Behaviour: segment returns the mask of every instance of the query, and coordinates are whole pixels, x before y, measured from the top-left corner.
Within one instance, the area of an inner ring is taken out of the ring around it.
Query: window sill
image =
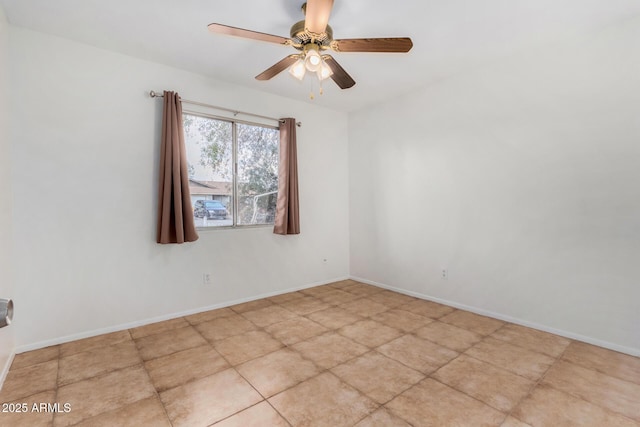
[[[196,229],[198,232],[203,231],[226,230],[246,230],[250,229],[271,228],[271,230],[274,226],[274,224],[256,224],[254,225],[247,225],[225,226],[201,227],[196,226]]]

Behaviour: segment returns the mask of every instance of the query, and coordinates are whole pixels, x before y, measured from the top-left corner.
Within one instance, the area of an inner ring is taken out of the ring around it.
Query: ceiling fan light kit
[[[328,24],[329,17],[333,6],[333,0],[308,0],[302,7],[305,19],[294,24],[290,30],[290,38],[283,37],[257,32],[215,23],[209,24],[208,29],[213,33],[235,36],[290,46],[302,53],[289,55],[255,77],[258,80],[268,80],[274,77],[286,69],[295,78],[302,81],[308,71],[315,74],[321,86],[322,81],[330,77],[342,90],[355,86],[355,81],[335,60],[331,55],[320,53],[330,49],[336,52],[364,52],[405,53],[412,49],[413,44],[410,38],[389,38],[333,39],[333,30]],[[322,85],[319,92],[322,94]]]
[[[306,73],[305,61],[301,58],[300,57],[289,69],[289,73],[295,78],[301,81],[302,81]]]
[[[320,67],[322,60],[319,53],[317,52],[317,48],[311,49],[307,51],[305,58],[305,66],[309,71],[314,72],[318,71]],[[312,44],[307,46],[313,46]]]
[[[332,76],[333,72],[326,62],[325,62],[323,58],[320,68],[317,72],[319,80],[322,81]]]
[[[308,71],[312,73],[316,73],[319,81],[322,81],[332,76],[333,72],[322,56],[318,52],[318,47],[313,44],[309,44],[304,47],[304,52],[299,55],[299,59],[289,68],[289,73],[298,80],[302,80]]]

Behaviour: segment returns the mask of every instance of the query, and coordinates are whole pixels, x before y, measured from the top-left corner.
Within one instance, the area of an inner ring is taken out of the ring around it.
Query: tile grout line
[[[255,390],[262,399],[254,404],[228,415],[228,416],[216,421],[208,426],[213,426],[218,423],[231,417],[241,412],[257,405],[263,402],[267,402],[269,404],[268,400],[264,397],[260,391],[255,388],[253,384],[246,379],[226,357],[215,348],[214,344],[207,339],[198,329],[192,326],[198,334],[204,339],[211,348],[214,351],[226,362],[229,367],[221,371],[184,383],[172,388],[180,387],[193,382],[198,381],[205,378],[211,377],[227,370],[231,369],[247,383],[251,387]],[[276,410],[277,413],[282,416],[285,421],[290,424],[289,421]],[[250,361],[256,359],[254,358],[238,364],[238,366],[242,364]],[[281,350],[282,348],[277,349],[262,356]],[[260,328],[248,319],[244,318],[253,324],[261,330]],[[233,310],[236,315],[242,315],[234,310]],[[234,336],[243,335],[242,334],[233,335]],[[264,332],[268,334],[265,330]],[[231,338],[230,336],[226,338]],[[218,341],[222,341],[222,339]]]
[[[139,353],[138,349],[132,336],[129,329],[126,329],[129,339],[133,344],[136,350],[136,354],[138,357],[138,363],[104,372],[98,374],[87,378],[82,379],[63,385],[64,387],[84,381],[90,380],[96,378],[103,378],[110,374],[134,367],[139,365],[142,368],[149,378],[149,383],[153,388],[155,393],[156,391],[144,365],[144,361]],[[134,404],[145,399],[140,399],[121,406],[104,411],[81,419],[71,425],[70,427],[77,425],[85,421],[109,412]],[[128,341],[124,340],[115,343],[104,345],[99,347],[93,348],[68,355],[67,357],[71,357],[75,355],[91,351],[105,347],[111,347]],[[60,355],[62,350],[60,346]],[[57,397],[57,390],[56,395]]]
[[[399,361],[392,358],[379,352],[374,348],[365,353],[354,357],[344,362],[340,363],[336,365],[331,368],[325,369],[333,375],[337,377],[340,381],[345,383],[370,399],[373,400],[373,398],[369,397],[365,392],[361,391],[356,387],[351,385],[345,380],[341,378],[338,374],[332,372],[332,369],[339,367],[366,355],[371,353],[375,353],[383,357],[398,363],[407,368],[419,373],[424,377],[417,382],[412,384],[400,392],[397,393],[391,398],[385,402],[379,404],[380,407],[384,406],[396,397],[403,393],[414,386],[421,382],[428,377],[428,375],[414,368],[408,366]],[[373,402],[378,403],[377,400]]]
[[[275,340],[280,342],[280,343],[284,346],[277,349],[264,354],[245,361],[237,365],[240,365],[251,361],[268,355],[274,353],[283,349],[284,348],[289,348],[292,346],[283,343],[267,331],[264,328],[257,325],[250,320],[243,316],[242,317],[242,313],[239,313],[232,309],[233,313],[234,314],[230,314],[230,316],[237,315],[250,322],[257,328],[256,330],[265,332],[267,334]],[[233,369],[255,389],[251,383],[244,378],[232,363],[223,355],[216,350],[214,344],[215,340],[212,342],[202,335],[202,333],[193,325],[187,320],[187,323],[189,323],[189,326],[193,327],[200,336],[204,339],[208,346],[209,346],[218,354],[219,354],[221,358],[223,358],[229,367],[224,370]],[[320,373],[317,375],[319,375],[325,372],[325,371],[329,371],[329,369],[325,369],[316,365],[314,361],[306,358],[296,350],[292,349],[290,350],[294,351],[301,356],[301,358],[310,362],[320,369]],[[207,375],[203,377],[189,381],[172,388],[174,388],[182,386],[204,378],[207,378],[211,376],[215,375],[220,372],[216,372],[216,373],[209,375]],[[288,390],[302,383],[303,382],[315,377],[314,375],[313,377],[311,377],[306,380],[300,381],[292,386],[277,393],[278,394],[284,391]],[[298,316],[305,317],[309,314],[315,313],[315,311],[304,314],[298,314],[294,312],[291,312]],[[227,337],[216,341],[221,341],[225,339],[230,338],[241,335],[247,332],[242,333],[237,334]],[[181,350],[179,351],[162,356],[161,357],[170,356],[171,354],[175,354],[185,350]],[[163,333],[168,331],[162,331],[152,334],[146,336],[156,335]],[[142,363],[146,372],[146,366],[144,366],[144,359]],[[168,330],[169,331],[175,329],[180,329],[178,328],[173,328]],[[334,331],[329,329],[326,333]],[[275,305],[279,305],[280,304],[274,302],[273,304]],[[153,360],[161,358],[159,357],[158,358],[150,359],[148,360]],[[262,395],[257,389],[256,391],[262,396]],[[264,397],[263,395],[263,400],[269,400],[265,398]],[[144,338],[147,336],[143,337],[140,337],[140,339]],[[318,299],[318,298],[312,296],[313,298]],[[223,317],[230,317],[228,316],[220,316]],[[281,307],[285,309],[287,308],[285,307]],[[259,308],[255,310],[259,310],[261,308]],[[256,311],[254,310],[248,310],[251,311]],[[313,337],[312,337],[308,339],[315,338]],[[229,416],[236,415],[234,414],[233,414]],[[318,310],[316,311],[320,311],[322,310]],[[202,322],[200,323],[204,323],[206,322]],[[164,405],[163,403],[163,407],[164,409]],[[296,342],[294,345],[297,344]],[[265,308],[267,307],[262,307]],[[216,319],[211,319],[214,320]],[[266,325],[269,326],[271,325]],[[358,357],[360,356],[355,356]],[[353,359],[348,359],[351,360]],[[147,373],[148,375],[148,370]],[[154,388],[155,390],[155,385]],[[242,411],[237,411],[240,412]]]
[[[299,381],[273,395],[268,398],[263,395],[255,388],[251,382],[247,379],[234,367],[233,367],[244,380],[248,383],[263,397],[263,401],[266,401],[285,421],[291,425],[290,421],[273,406],[269,400],[270,398],[294,388],[302,383],[310,380],[319,376],[323,374],[328,373],[334,376],[337,380],[351,388],[352,388],[359,394],[377,404],[377,408],[364,416],[363,419],[367,417],[374,412],[383,406],[382,404],[379,404],[367,396],[359,390],[357,388],[353,387],[347,383],[341,378],[331,371],[331,369],[356,359],[368,353],[375,351],[375,348],[371,348],[368,346],[361,344],[356,341],[354,341],[358,344],[362,345],[369,350],[365,353],[357,355],[330,368],[324,368],[320,366],[313,360],[306,358],[303,354],[296,350],[291,347],[299,342],[303,342],[314,338],[318,336],[323,335],[327,333],[334,333],[346,339],[353,340],[350,338],[344,336],[338,332],[338,328],[333,329],[327,328],[327,331],[310,338],[291,344],[285,344],[280,341],[267,331],[266,331],[263,326],[262,330],[273,338],[281,342],[284,346],[284,348],[287,348],[299,355],[302,359],[307,361],[311,363],[320,370],[319,371],[318,374],[308,378],[304,380]],[[297,313],[287,309],[286,307],[281,307],[288,310],[292,312],[298,316],[302,317],[313,322],[313,320],[306,317],[318,311],[322,311],[323,309],[313,311],[303,314]],[[324,303],[329,304],[329,307],[325,309],[336,307],[340,309],[340,304],[329,303],[319,298],[314,295],[308,295],[313,298]],[[283,349],[281,348],[265,354],[244,362],[242,364],[249,362],[258,358],[263,357],[281,350]],[[355,320],[352,322],[347,324],[342,326],[342,327],[350,325],[356,323],[361,320]],[[365,298],[358,296],[359,297],[351,301],[354,301]],[[281,305],[279,303],[273,302],[277,305]],[[251,320],[243,316],[246,319],[251,322]],[[369,317],[364,317],[364,319],[369,319]],[[257,327],[259,326],[254,324],[255,326]],[[236,414],[240,412],[239,410]],[[233,413],[230,417],[234,415]],[[275,322],[274,324],[279,322]]]
[[[433,376],[438,371],[464,355],[484,363],[488,363],[482,360],[474,358],[465,352],[474,347],[486,338],[491,336],[509,323],[505,323],[491,333],[483,336],[481,340],[463,351],[458,351],[432,341],[427,338],[422,338],[412,333],[416,337],[430,342],[436,345],[449,349],[458,353],[458,355],[454,358],[442,365],[426,376],[428,378],[465,395],[505,415],[505,412],[471,395],[464,391],[443,382]],[[570,344],[565,347],[565,348],[561,354],[554,359],[554,361],[532,386],[527,394],[516,402],[511,409],[506,415],[502,422],[506,421],[513,411],[524,399],[530,395],[533,390],[542,380],[546,374],[551,368],[562,356]],[[531,379],[489,363],[493,366],[511,374],[516,375],[529,381],[531,381]],[[542,354],[526,348],[512,344],[520,348],[540,354]],[[468,329],[458,327],[459,329],[468,330]],[[549,355],[543,354],[543,355],[547,356]]]
[[[56,369],[56,381],[53,388],[37,391],[24,396],[18,395],[18,398],[13,398],[10,400],[4,401],[0,401],[1,404],[10,403],[22,400],[25,400],[42,393],[52,391],[57,394],[57,378],[58,372]],[[40,365],[47,363],[53,362],[54,360],[59,363],[57,359],[52,358],[52,359],[42,362],[35,363],[27,365],[12,371],[15,372],[24,369],[32,368],[33,366]]]
[[[502,414],[506,414],[505,418],[502,420],[501,425],[508,417],[512,409],[515,408],[520,401],[518,401],[508,413],[495,407],[488,403],[483,401],[476,397],[469,394],[465,391],[459,389],[451,385],[445,383],[437,378],[433,377],[434,374],[457,359],[465,353],[460,353],[459,355],[449,361],[445,364],[435,370],[426,377],[445,386],[465,395],[470,398],[477,401],[483,405],[487,406],[492,409]]]
[[[61,349],[61,348],[62,347],[58,346],[57,365],[56,378],[54,394],[54,403],[57,403],[59,387],[58,384],[60,372]],[[53,426],[55,425],[55,421],[58,415],[55,411],[51,419],[51,425]]]
[[[464,395],[476,401],[482,405],[486,406],[501,414],[505,415],[505,417],[502,421],[502,423],[508,418],[508,414],[501,410],[485,402],[474,396],[473,396],[462,390],[460,390],[453,386],[445,383],[438,379],[431,376],[438,370],[436,370],[426,378],[438,383],[444,386]],[[443,367],[447,365],[443,365]]]
[[[262,400],[252,405],[226,417],[225,419],[229,418],[243,411],[259,404],[265,402],[271,407],[291,426],[292,426],[291,422],[282,414],[269,402],[269,398],[264,395],[245,377],[234,367],[233,368],[241,378],[251,386],[262,398]],[[272,397],[280,393],[296,386],[307,380],[303,380],[288,388],[271,396]],[[217,423],[223,420],[220,420],[215,422]]]
[[[494,367],[517,376],[524,379],[534,383],[540,379],[534,380],[516,372],[514,372],[504,368],[504,367],[496,364],[491,361],[480,359],[468,353],[468,351],[474,348],[479,344],[483,342],[485,338],[491,337],[489,334],[480,341],[474,344],[462,352],[461,353],[468,357],[481,362],[486,363]],[[501,341],[523,350],[529,351],[538,355],[549,357],[551,356],[529,349],[509,343],[505,341]],[[550,367],[555,363],[555,359],[549,366]],[[540,374],[544,376],[544,373]]]
[[[500,341],[520,348],[525,350],[534,352],[551,358],[556,359],[561,356],[555,356],[533,349],[524,346],[517,343],[505,340],[493,335],[500,330],[509,325],[513,325],[532,330],[536,332],[560,338],[567,340],[571,343],[575,340],[547,332],[524,326],[508,322],[504,322],[506,323],[490,334],[486,336]],[[563,351],[561,355],[564,354],[564,350],[566,350],[567,345]]]
[[[130,330],[128,330],[130,336],[136,348],[136,351],[141,362],[142,367],[146,374],[150,384],[153,388],[155,397],[161,406],[166,419],[172,427],[175,426],[174,425],[169,415],[166,407],[164,403],[161,398],[160,393],[154,383],[146,366],[145,361],[140,353],[136,340],[133,337]]]
[[[562,356],[570,344],[565,347],[560,355],[561,356],[554,356],[529,348],[523,346],[516,343],[510,342],[499,338],[492,335],[499,331],[503,327],[501,327],[492,333],[485,336],[483,336],[482,340],[474,344],[462,352],[468,356],[480,361],[487,363],[493,366],[504,370],[504,368],[489,361],[484,361],[466,353],[470,350],[475,347],[482,342],[487,338],[492,338],[517,348],[523,350],[554,359],[554,361],[550,364],[549,368],[555,364],[558,359]],[[514,374],[522,377],[531,381],[534,381],[517,373],[513,372]],[[573,343],[574,340],[570,339],[566,339]],[[506,322],[504,326],[506,326],[511,323]],[[545,375],[548,369],[541,375]],[[553,334],[549,335],[557,336]],[[550,334],[545,332],[543,333]]]
[[[381,408],[386,410],[386,404],[401,394],[410,389],[420,382],[429,377],[429,375],[381,353],[377,349],[382,346],[402,337],[413,333],[413,331],[408,332],[397,328],[393,328],[402,333],[402,334],[372,348],[340,333],[339,330],[346,326],[352,325],[361,321],[368,320],[376,321],[372,316],[387,312],[409,303],[402,303],[397,306],[389,307],[388,305],[386,310],[366,316],[348,311],[347,309],[341,307],[341,305],[360,300],[365,298],[371,301],[366,294],[365,296],[340,304],[332,304],[332,307],[338,308],[363,318],[346,324],[338,328],[329,329],[326,333],[335,333],[342,337],[368,348],[367,352],[357,355],[330,368],[325,368],[317,375],[301,382],[278,393],[279,394],[315,377],[327,372],[334,376],[341,382],[352,388],[357,392],[378,405],[376,408],[355,422],[354,425],[362,421]],[[425,377],[416,383],[409,385],[408,387],[397,393],[385,403],[379,403],[360,390],[348,383],[331,370],[337,367],[346,364],[367,354],[374,352],[382,356],[400,364],[419,373]],[[406,422],[407,421],[395,414],[393,415]],[[304,357],[301,353],[299,353],[303,359],[313,361]],[[435,319],[422,316],[428,319],[435,320]]]
[[[276,408],[273,405],[268,399],[265,399],[265,402],[277,413],[282,417],[289,426],[293,427],[293,424]]]
[[[506,416],[504,421],[511,416],[515,409],[517,409],[538,387],[542,382],[548,373],[552,368],[562,357],[568,348],[574,340],[569,340],[569,343],[558,356],[556,356],[554,360],[538,379],[530,388],[527,394],[520,399],[512,408]],[[517,417],[512,417],[514,418],[519,420]]]
[[[290,345],[282,342],[265,329],[266,327],[281,322],[276,322],[260,327],[248,318],[242,315],[247,312],[240,313],[232,309],[236,314],[241,316],[245,319],[250,322],[260,330],[264,332],[274,339],[280,342],[284,347],[275,350],[240,363],[238,366],[256,359],[263,357],[281,350],[285,348],[289,349],[299,355],[303,359],[313,364],[319,370],[318,374],[303,380],[297,382],[273,395],[268,398],[263,395],[260,391],[256,389],[254,385],[237,370],[236,367],[229,363],[229,361],[221,355],[237,373],[242,378],[264,399],[260,402],[256,403],[257,404],[265,401],[288,423],[292,425],[290,421],[273,406],[268,399],[289,390],[303,383],[319,376],[325,373],[328,373],[334,376],[341,382],[354,389],[357,393],[361,394],[360,390],[355,389],[331,371],[332,368],[324,368],[316,364],[316,362],[306,357],[301,353],[291,347],[299,342],[297,342]],[[271,301],[273,305],[277,305],[286,310],[296,315],[304,318],[313,322],[314,321],[306,316],[322,310],[335,307],[339,307],[339,304],[329,303],[315,296],[316,295],[304,294],[321,302],[329,305],[329,307],[302,314],[301,313],[297,313],[284,307],[279,303]],[[327,328],[328,330],[321,334],[309,338],[307,339],[312,339],[318,336],[323,335],[326,333],[335,333],[347,339],[352,340],[348,337],[345,337],[336,330],[340,328],[332,329]],[[343,364],[362,356],[362,354],[354,357],[335,366],[337,366]],[[249,408],[245,408],[225,418],[225,419],[235,415]],[[375,351],[368,346],[364,346],[369,350],[368,352]],[[355,321],[343,326],[346,326],[357,322],[360,320],[355,320]],[[352,301],[362,299],[362,297],[358,297]],[[376,410],[382,406],[383,405],[379,405]],[[371,399],[365,395],[366,399]],[[215,422],[217,423],[223,420],[219,420]],[[261,308],[255,309],[260,310]],[[251,311],[256,311],[254,310],[248,310]],[[209,341],[205,338],[208,343]],[[237,334],[236,336],[242,334]],[[302,342],[307,340],[302,340]],[[368,413],[365,417],[369,415]],[[212,342],[211,345],[213,347]],[[261,307],[266,308],[268,307]]]
[[[569,364],[579,368],[587,370],[595,373],[612,379],[616,381],[621,381],[627,383],[631,385],[640,386],[640,383],[626,379],[621,378],[610,375],[607,373],[588,367],[567,359],[563,359],[561,362]],[[564,351],[563,354],[564,356]]]
[[[625,418],[637,424],[639,420],[634,419],[624,414],[603,406],[598,403],[589,400],[581,396],[573,394],[557,388],[550,384],[545,384],[549,387],[556,391],[582,401],[595,406],[607,413]],[[571,344],[578,341],[571,339],[570,345],[567,345],[563,351],[545,373],[544,373],[539,382],[541,383],[553,366],[555,366],[558,361],[571,364],[606,376],[612,378],[632,384],[636,384],[636,383],[620,379],[598,371],[593,369],[587,368],[577,364],[575,364],[563,358],[564,355]],[[538,382],[535,387],[539,386]]]
[[[518,373],[510,371],[510,370],[504,368],[504,367],[496,365],[492,363],[478,358],[466,353],[465,349],[465,352],[460,353],[460,354],[477,361],[482,363],[486,363],[492,367],[500,370],[523,379],[533,383],[535,384],[538,380],[534,380],[530,378],[524,376]],[[473,348],[473,346],[468,349],[467,350],[469,350]]]

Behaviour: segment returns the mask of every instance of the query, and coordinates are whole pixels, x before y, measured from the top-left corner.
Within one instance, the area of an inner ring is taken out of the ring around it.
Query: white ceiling
[[[299,83],[285,72],[267,82],[255,81],[254,76],[294,51],[289,47],[213,34],[207,32],[207,24],[214,22],[288,37],[290,25],[304,18],[300,10],[303,0],[229,0],[0,0],[10,24],[74,40],[110,50],[192,71],[218,79],[344,111],[351,111],[415,89],[451,75],[522,50],[588,34],[608,25],[640,14],[640,0],[414,0],[374,2],[370,0],[336,0],[330,20],[336,38],[385,37],[411,37],[415,46],[409,54],[335,53],[334,57],[358,83],[352,89],[340,90],[330,81],[326,83],[324,96],[309,101],[310,80]]]

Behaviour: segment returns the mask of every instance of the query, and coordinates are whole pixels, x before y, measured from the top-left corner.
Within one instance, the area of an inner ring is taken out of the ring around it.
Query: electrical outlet
[[[212,283],[211,280],[211,274],[209,273],[203,273],[203,284],[207,285]]]
[[[442,269],[441,272],[441,279],[444,280],[448,280],[448,270],[446,269]]]

